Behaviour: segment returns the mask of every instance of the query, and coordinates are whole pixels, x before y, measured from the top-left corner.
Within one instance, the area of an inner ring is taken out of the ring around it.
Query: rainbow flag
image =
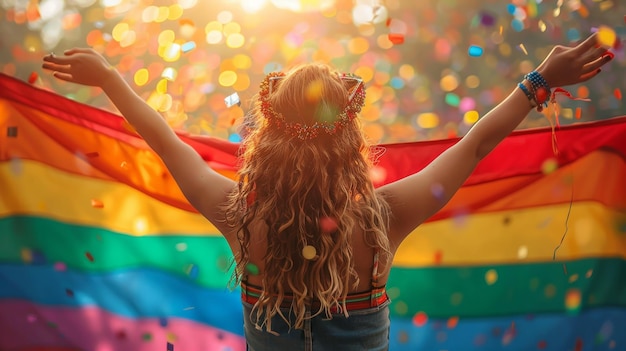
[[[189,206],[161,161],[119,116],[68,99],[0,74],[0,281],[0,350],[13,351],[115,351],[124,350],[245,351],[239,293],[228,289],[230,250],[215,228]],[[626,350],[626,116],[598,122],[567,126],[556,130],[559,154],[553,155],[551,129],[516,131],[484,160],[449,204],[407,238],[397,253],[387,290],[392,300],[391,350]],[[381,185],[418,171],[456,140],[390,144],[377,163]],[[231,177],[235,175],[237,144],[202,136],[179,133],[182,139],[194,147],[213,168]]]

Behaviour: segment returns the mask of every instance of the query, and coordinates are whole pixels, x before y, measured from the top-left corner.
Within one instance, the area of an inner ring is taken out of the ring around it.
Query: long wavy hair
[[[278,313],[291,327],[301,328],[313,300],[318,308],[310,313],[314,316],[321,314],[332,319],[332,308],[346,315],[345,302],[349,291],[360,283],[353,262],[352,235],[360,230],[364,232],[366,244],[379,251],[381,260],[389,260],[391,256],[387,234],[389,214],[388,203],[376,193],[368,174],[371,166],[370,148],[356,118],[332,135],[322,133],[312,140],[301,140],[287,131],[273,126],[263,117],[257,98],[252,115],[254,127],[244,139],[237,189],[232,193],[226,208],[227,221],[236,227],[240,250],[235,255],[234,283],[239,284],[247,273],[252,222],[261,220],[269,227],[266,234],[267,250],[264,257],[263,292],[252,310],[256,317],[256,326],[271,332],[271,318]],[[269,99],[275,111],[282,114],[286,121],[310,125],[317,121],[332,121],[348,102],[348,84],[326,65],[308,64],[293,69],[277,85]],[[292,294],[291,312],[295,317],[294,324],[279,310],[286,294]],[[321,228],[320,219],[325,217],[336,219],[337,229],[327,234]],[[303,255],[303,248],[308,245],[316,249],[315,259],[306,259]]]

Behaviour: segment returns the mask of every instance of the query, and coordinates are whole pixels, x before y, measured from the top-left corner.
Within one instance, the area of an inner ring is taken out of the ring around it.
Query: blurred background
[[[591,102],[559,99],[561,125],[626,115],[622,94],[626,89],[626,61],[624,43],[626,36],[626,0],[426,0],[416,1],[386,0],[55,0],[0,0],[0,71],[78,101],[111,111],[116,111],[100,90],[57,81],[40,68],[41,58],[50,51],[59,54],[72,47],[92,47],[103,53],[145,99],[165,116],[173,127],[238,142],[238,128],[264,75],[270,71],[283,70],[302,62],[318,61],[330,63],[339,70],[359,74],[366,81],[368,102],[362,113],[366,132],[374,143],[391,143],[438,139],[464,135],[473,123],[506,96],[525,73],[533,69],[555,44],[573,45],[593,31],[601,31],[604,41],[614,41],[615,60],[595,79],[585,84],[568,88],[576,96],[590,98]],[[551,108],[542,113],[532,112],[519,128],[545,127],[554,116]],[[226,104],[226,100],[240,100],[240,104]]]

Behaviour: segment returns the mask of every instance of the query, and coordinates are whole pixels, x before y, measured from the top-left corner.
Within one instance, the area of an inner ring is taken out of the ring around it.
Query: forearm
[[[532,108],[528,99],[524,93],[520,89],[516,87],[509,96],[480,119],[471,129],[464,138],[464,142],[469,142],[473,144],[475,149],[477,158],[482,159],[489,153],[506,137],[519,125],[528,114]]]
[[[104,92],[125,118],[135,129],[138,133],[157,154],[160,154],[163,149],[163,142],[166,137],[175,135],[173,131],[162,116],[145,102],[129,85],[117,71],[112,71],[110,75],[102,86]]]

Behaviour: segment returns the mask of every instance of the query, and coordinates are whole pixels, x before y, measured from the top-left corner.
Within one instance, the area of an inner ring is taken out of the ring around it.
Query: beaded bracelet
[[[540,113],[544,107],[547,107],[549,98],[551,94],[551,89],[547,82],[540,73],[536,71],[532,71],[524,76],[525,79],[529,81],[532,86],[533,94],[534,99],[537,104],[537,109]]]
[[[538,105],[533,94],[529,91],[528,87],[524,84],[524,81],[523,81],[519,83],[518,82],[518,86],[526,96],[530,102],[531,108],[536,108]]]

